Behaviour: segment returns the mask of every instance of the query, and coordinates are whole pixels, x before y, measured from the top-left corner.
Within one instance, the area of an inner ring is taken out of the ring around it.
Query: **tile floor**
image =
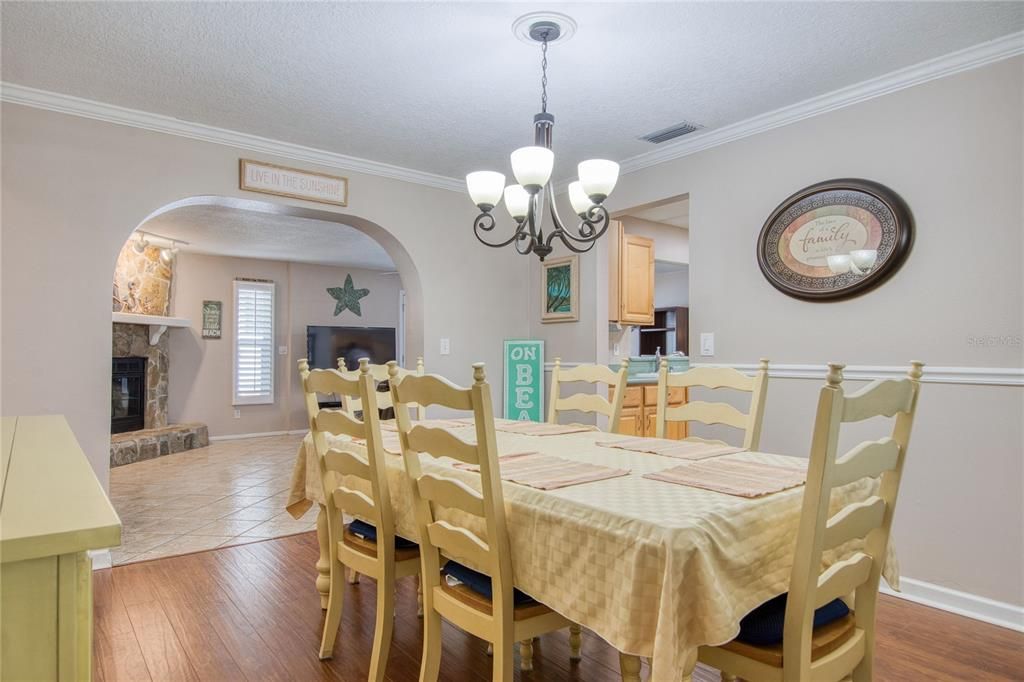
[[[298,521],[284,510],[294,462],[302,437],[296,435],[213,442],[207,447],[113,468],[110,474],[110,497],[123,523],[122,546],[112,550],[113,565],[118,565],[290,535],[315,529],[315,507]]]

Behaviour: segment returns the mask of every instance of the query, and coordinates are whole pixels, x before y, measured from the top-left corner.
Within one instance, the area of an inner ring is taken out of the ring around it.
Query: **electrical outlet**
[[[288,347],[286,346],[279,346],[278,350],[278,354],[283,356],[288,354]]]
[[[440,338],[440,355],[445,356],[450,355],[450,338]]]
[[[618,357],[620,354],[620,344],[616,342],[613,346],[613,350],[612,352],[613,356]]]
[[[700,334],[700,352],[702,356],[714,356],[715,353],[714,348],[714,332],[705,332]]]
[[[233,412],[233,416],[235,419],[239,419],[241,415],[240,413],[240,409],[235,408]]]

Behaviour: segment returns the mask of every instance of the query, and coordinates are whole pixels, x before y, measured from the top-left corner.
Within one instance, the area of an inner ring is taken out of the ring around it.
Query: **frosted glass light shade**
[[[860,250],[853,250],[849,253],[853,264],[858,270],[865,272],[870,271],[876,263],[878,254],[877,250],[862,249]]]
[[[832,273],[837,275],[849,273],[851,269],[851,256],[844,254],[842,255],[831,255],[827,257],[828,266]]]
[[[516,221],[520,221],[527,216],[530,202],[532,197],[528,191],[519,185],[509,185],[504,190],[504,195],[506,207],[509,213]]]
[[[581,181],[574,181],[568,185],[568,193],[569,199],[574,211],[580,216],[583,217],[594,203],[589,197],[583,189]]]
[[[505,184],[505,177],[502,173],[491,171],[479,171],[470,173],[466,177],[467,189],[471,199],[481,210],[488,211],[500,202]]]
[[[619,164],[612,161],[601,159],[594,159],[584,161],[578,164],[578,173],[583,191],[596,203],[603,201],[612,191],[616,184],[619,173]]]
[[[535,193],[547,183],[552,173],[554,157],[552,151],[544,147],[532,146],[520,148],[511,153],[510,158],[515,178],[521,186],[531,193]]]

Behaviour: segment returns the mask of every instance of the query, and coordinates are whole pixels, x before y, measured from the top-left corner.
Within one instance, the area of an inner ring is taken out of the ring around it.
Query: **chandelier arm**
[[[478,215],[474,222],[474,233],[480,242],[490,247],[500,248],[508,245],[519,239],[526,221],[521,222],[510,239],[497,243],[490,242],[483,238],[480,232],[491,232],[496,227],[496,221],[493,215],[489,212],[485,212]]]
[[[571,241],[572,236],[564,231],[552,232],[547,241],[549,246],[554,237],[558,237],[566,248],[575,253],[585,253],[591,250],[597,242],[593,240],[581,242],[587,244],[585,247],[580,247]]]
[[[564,223],[562,222],[558,213],[552,184],[549,182],[545,189],[550,206],[549,211],[554,224],[554,229],[553,234],[564,232]],[[550,239],[549,237],[548,243],[550,243]]]
[[[515,250],[521,255],[528,255],[533,251],[535,242],[527,233],[523,232],[518,236],[518,241],[514,246]],[[520,243],[525,244],[525,251],[520,247]]]
[[[610,222],[609,212],[601,205],[592,205],[577,227],[578,235],[567,231],[562,231],[564,242],[566,238],[577,243],[594,243],[606,232]]]

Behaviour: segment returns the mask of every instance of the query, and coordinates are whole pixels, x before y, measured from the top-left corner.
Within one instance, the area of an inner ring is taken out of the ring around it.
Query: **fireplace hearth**
[[[119,357],[112,359],[111,427],[111,433],[121,433],[144,429],[145,423],[147,357]]]

